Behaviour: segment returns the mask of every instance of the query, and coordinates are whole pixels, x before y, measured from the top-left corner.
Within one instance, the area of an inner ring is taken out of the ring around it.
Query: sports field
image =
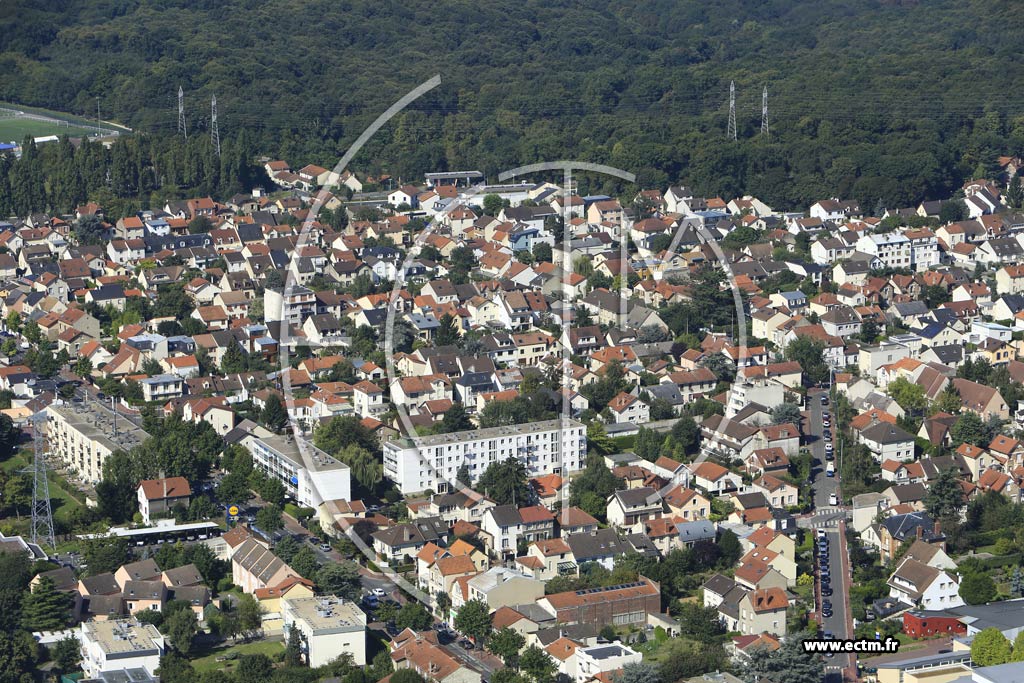
[[[22,142],[26,136],[39,137],[54,135],[67,135],[75,137],[96,134],[96,123],[75,116],[47,110],[0,102],[0,142]],[[104,123],[100,126],[104,133],[109,134],[118,130],[117,126]],[[120,131],[125,133],[127,128]]]

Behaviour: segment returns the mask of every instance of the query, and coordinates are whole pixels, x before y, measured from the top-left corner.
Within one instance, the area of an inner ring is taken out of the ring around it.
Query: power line
[[[217,156],[220,157],[221,152],[219,130],[218,125],[217,102],[216,95],[213,95],[211,103],[211,140]]]
[[[179,85],[178,96],[178,131],[187,141],[187,132],[184,105],[184,97],[183,88]]]
[[[46,421],[47,417],[45,413],[38,413],[31,418],[32,426],[34,455],[32,468],[24,471],[33,473],[33,494],[31,539],[33,544],[46,543],[52,550],[56,550],[55,536],[49,492],[43,433],[40,428],[40,423]]]
[[[729,110],[729,115],[727,127],[727,138],[735,141],[737,138],[737,132],[735,108],[735,84],[733,80],[730,83]]]
[[[762,111],[761,134],[770,140],[768,113],[768,95],[767,86],[765,85],[763,90],[762,103]]]

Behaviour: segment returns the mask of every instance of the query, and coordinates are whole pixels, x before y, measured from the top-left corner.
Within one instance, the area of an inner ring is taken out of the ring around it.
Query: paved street
[[[808,403],[810,446],[813,458],[812,467],[812,481],[814,510],[802,525],[818,528],[825,528],[829,542],[829,569],[833,594],[828,599],[832,602],[833,614],[830,618],[821,618],[822,631],[830,632],[838,641],[852,637],[849,603],[849,586],[850,580],[848,556],[845,538],[843,534],[845,511],[830,502],[831,493],[840,496],[838,464],[836,459],[836,477],[827,477],[826,471],[825,442],[822,435],[824,430],[822,415],[823,410],[828,410],[831,417],[831,406],[822,406],[820,398],[824,390],[808,391]],[[851,666],[854,662],[853,655],[842,654],[826,660],[827,681],[831,682],[842,680],[841,670]],[[820,616],[821,605],[820,582],[816,582],[817,608]]]

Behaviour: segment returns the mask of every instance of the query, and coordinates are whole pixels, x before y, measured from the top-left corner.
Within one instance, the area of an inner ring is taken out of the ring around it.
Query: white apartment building
[[[599,674],[613,672],[622,668],[627,664],[633,664],[642,662],[642,655],[629,647],[616,642],[605,644],[576,649],[576,671],[575,682],[582,683],[595,679]]]
[[[184,389],[184,382],[183,378],[177,375],[169,374],[162,374],[140,380],[144,400],[148,402],[159,401],[165,401],[169,399],[178,397],[183,395]]]
[[[159,665],[160,659],[165,650],[165,640],[154,625],[140,623],[136,618],[115,620],[82,622],[80,635],[82,662],[82,667],[87,679],[99,678],[99,673],[143,668],[153,677]]]
[[[932,267],[940,265],[941,259],[941,254],[938,244],[938,237],[931,230],[912,230],[904,233],[905,237],[910,241],[911,255],[911,264],[913,269],[919,272],[925,271]]]
[[[552,474],[564,475],[582,469],[587,450],[586,427],[575,420],[557,420],[546,421],[410,438],[395,439],[384,444],[384,475],[396,483],[404,495],[429,489],[439,493],[447,492],[456,478],[458,469],[465,463],[474,483],[489,465],[513,457],[518,457],[525,463],[530,477]]]
[[[124,417],[117,414],[100,402],[88,400],[81,403],[62,404],[54,403],[46,408],[47,419],[45,429],[51,454],[76,472],[75,476],[83,482],[94,483],[101,481],[104,461],[115,451],[128,450],[143,443],[150,435]]]
[[[863,235],[856,243],[856,250],[873,255],[881,260],[886,267],[897,268],[908,268],[912,266],[911,255],[911,241],[901,233],[893,231],[888,233]]]
[[[292,437],[250,434],[240,442],[252,455],[254,465],[266,474],[277,478],[284,484],[286,492],[300,505],[315,508],[327,500],[351,500],[351,486],[350,467],[306,441],[296,442]]]
[[[366,666],[366,614],[353,603],[332,595],[310,597],[284,598],[280,601],[286,642],[291,629],[296,629],[300,633],[301,650],[309,667],[320,667],[345,654],[351,655],[354,665]]]

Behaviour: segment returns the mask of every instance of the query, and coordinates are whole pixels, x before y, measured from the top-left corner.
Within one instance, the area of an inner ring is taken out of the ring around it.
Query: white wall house
[[[517,457],[525,462],[530,477],[552,474],[564,475],[582,469],[587,449],[586,430],[583,424],[569,419],[564,428],[562,419],[506,426],[426,436],[413,439],[403,438],[384,443],[384,474],[398,485],[403,495],[430,489],[436,492],[447,492],[455,480],[459,468],[465,463],[474,482],[491,463]]]

